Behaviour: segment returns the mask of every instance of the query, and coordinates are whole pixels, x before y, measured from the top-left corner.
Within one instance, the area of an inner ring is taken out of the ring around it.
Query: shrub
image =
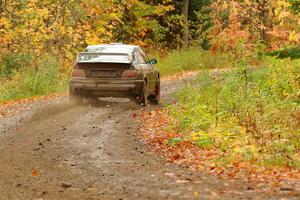
[[[189,138],[193,141],[200,141],[200,143],[194,142],[197,146],[213,148],[217,149],[229,158],[239,155],[245,160],[249,160],[268,165],[285,165],[298,167],[300,160],[298,156],[300,152],[300,137],[299,133],[300,129],[297,114],[300,108],[300,60],[278,60],[273,58],[269,58],[264,62],[269,64],[256,69],[249,69],[242,64],[240,68],[221,74],[213,74],[209,72],[201,73],[197,79],[182,90],[179,94],[179,100],[177,104],[169,107],[174,120],[173,127],[179,132],[183,134],[183,138]]]
[[[300,46],[296,47],[292,47],[281,50],[271,51],[272,52],[267,52],[266,55],[270,56],[274,56],[280,59],[288,58],[295,59],[299,59],[300,57]]]

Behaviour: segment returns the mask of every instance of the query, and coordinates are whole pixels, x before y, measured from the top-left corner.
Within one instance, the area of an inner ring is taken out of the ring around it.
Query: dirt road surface
[[[78,106],[69,105],[67,97],[51,100],[34,102],[14,108],[10,108],[14,114],[9,117],[0,117],[0,199],[34,199],[38,200],[47,199],[82,199],[117,200],[126,199],[130,200],[141,199],[264,199],[268,197],[257,194],[246,185],[236,181],[221,180],[216,177],[198,173],[194,173],[168,163],[145,150],[137,138],[137,129],[138,123],[132,116],[141,112],[142,107],[126,100],[119,100],[99,102],[92,105],[88,103]],[[164,103],[172,101],[172,94],[185,83],[181,80],[171,80],[162,82],[162,99]]]

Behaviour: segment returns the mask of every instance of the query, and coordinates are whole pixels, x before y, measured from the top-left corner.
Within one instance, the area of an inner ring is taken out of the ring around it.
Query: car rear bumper
[[[142,80],[120,79],[84,79],[78,78],[74,79],[74,78],[70,81],[70,85],[72,90],[77,92],[78,93],[84,94],[88,93],[90,94],[94,94],[98,96],[127,96],[130,94],[138,94],[138,93],[142,87],[144,81]]]

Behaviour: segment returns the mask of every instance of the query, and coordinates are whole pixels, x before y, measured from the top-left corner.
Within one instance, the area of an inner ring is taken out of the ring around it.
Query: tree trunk
[[[184,32],[182,38],[182,47],[183,49],[187,49],[188,47],[189,34],[188,25],[188,21],[189,5],[189,0],[183,0],[182,14],[184,17]]]
[[[268,38],[267,31],[269,19],[268,13],[269,11],[269,0],[260,0],[258,1],[259,7],[259,15],[261,27],[260,30],[260,38],[263,42],[268,43]]]
[[[4,7],[3,9],[4,5],[4,4],[2,0],[0,0],[0,13],[1,15],[4,10]]]

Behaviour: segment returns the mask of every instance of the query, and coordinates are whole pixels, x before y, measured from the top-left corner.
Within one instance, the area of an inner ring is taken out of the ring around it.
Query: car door
[[[134,68],[139,72],[137,73],[143,73],[143,67],[140,63],[139,57],[137,51],[138,50],[134,50],[133,55],[133,64]]]
[[[147,62],[144,57],[140,49],[138,47],[136,50],[136,55],[138,63],[138,64],[144,75],[145,79],[147,79],[147,91],[149,92],[151,89],[150,84],[151,86],[151,77],[149,73],[150,73],[149,67]]]
[[[143,69],[145,74],[146,74],[147,82],[147,88],[151,93],[155,93],[156,85],[156,77],[154,71],[155,71],[153,66],[150,63],[148,58],[142,49],[139,48],[138,51],[139,56],[140,60],[141,63],[140,63]]]

